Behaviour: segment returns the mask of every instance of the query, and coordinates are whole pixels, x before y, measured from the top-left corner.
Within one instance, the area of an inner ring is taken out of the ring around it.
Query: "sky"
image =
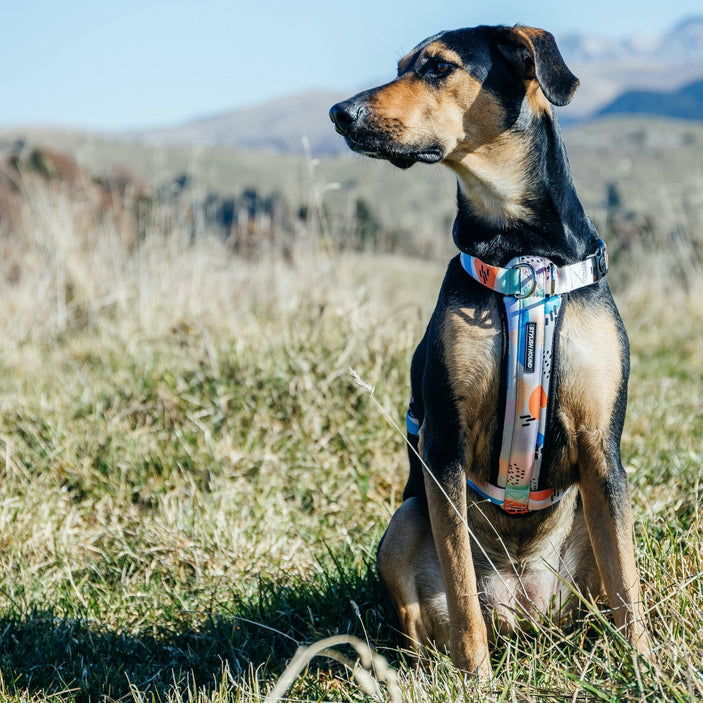
[[[397,61],[423,38],[441,30],[484,24],[523,24],[545,28],[557,36],[577,32],[617,38],[657,35],[669,29],[685,17],[703,13],[702,0],[589,0],[585,2],[524,0],[354,0],[340,3],[333,0],[201,0],[192,3],[179,0],[61,0],[0,0],[0,128],[33,125],[108,131],[169,126],[311,89],[333,90],[344,93],[393,76]]]

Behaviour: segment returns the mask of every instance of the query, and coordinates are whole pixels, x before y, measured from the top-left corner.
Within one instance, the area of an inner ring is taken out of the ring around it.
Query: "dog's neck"
[[[516,255],[529,254],[544,256],[561,266],[582,259],[594,247],[597,235],[576,194],[562,137],[556,118],[551,112],[532,117],[528,124],[491,143],[444,162],[458,174],[458,210],[453,232],[455,242],[460,249],[493,265],[503,266]]]

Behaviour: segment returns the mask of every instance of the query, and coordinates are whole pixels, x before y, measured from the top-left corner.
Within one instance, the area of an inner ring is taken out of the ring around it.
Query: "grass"
[[[693,701],[703,699],[703,569],[701,477],[703,419],[700,282],[691,279],[687,291],[659,283],[666,296],[632,285],[617,295],[633,340],[633,374],[623,454],[631,478],[637,548],[649,621],[658,649],[656,667],[638,660],[612,629],[606,614],[594,611],[570,634],[548,628],[535,634],[500,638],[493,650],[494,680],[479,684],[458,674],[440,652],[416,670],[395,645],[393,621],[384,604],[373,566],[375,547],[401,495],[406,469],[404,441],[347,371],[351,366],[370,384],[383,408],[401,421],[407,399],[409,360],[434,301],[443,266],[406,259],[353,254],[336,259],[299,251],[291,268],[276,260],[252,264],[232,259],[219,241],[155,235],[133,252],[127,251],[107,225],[86,240],[64,200],[36,196],[26,211],[21,276],[2,285],[0,370],[0,698],[10,701],[259,701],[271,690],[298,648],[335,635],[352,635],[370,642],[398,672],[403,701]],[[286,694],[292,701],[369,701],[343,663],[318,656]],[[340,652],[355,660],[355,650],[341,646]]]

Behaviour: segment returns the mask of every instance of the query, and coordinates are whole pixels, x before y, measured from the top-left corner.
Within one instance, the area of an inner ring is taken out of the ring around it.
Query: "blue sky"
[[[0,127],[34,124],[109,130],[170,125],[308,89],[350,90],[393,75],[395,62],[422,38],[440,30],[480,24],[525,24],[543,27],[557,35],[580,31],[612,37],[661,34],[686,16],[703,13],[702,0],[643,0],[636,2],[609,0],[527,2],[512,0],[469,2],[458,0],[355,0],[346,3],[332,0],[252,1],[201,0],[197,2],[124,0],[118,3],[80,0],[3,0],[0,12]]]

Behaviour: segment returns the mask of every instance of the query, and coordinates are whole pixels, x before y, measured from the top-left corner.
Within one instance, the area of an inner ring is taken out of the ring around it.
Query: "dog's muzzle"
[[[365,94],[349,99],[336,104],[330,109],[329,114],[337,132],[343,136],[349,148],[360,154],[379,159],[383,159],[401,168],[407,168],[417,162],[430,163],[438,163],[443,157],[443,150],[435,144],[424,146],[414,146],[397,143],[384,128],[374,121],[372,112],[365,100],[359,98]]]
[[[359,122],[368,112],[368,107],[353,100],[348,100],[333,105],[329,112],[330,118],[335,126],[336,131],[340,134],[346,137],[355,124]]]

